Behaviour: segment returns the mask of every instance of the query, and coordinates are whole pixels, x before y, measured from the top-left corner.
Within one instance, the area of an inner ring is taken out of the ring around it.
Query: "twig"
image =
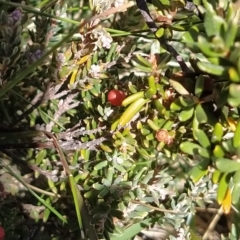
[[[180,214],[183,212],[171,210],[155,207],[148,204],[146,204],[142,202],[135,200],[131,200],[131,202],[137,204],[150,208],[159,212],[162,212],[176,214]]]
[[[75,96],[77,96],[77,93],[69,95],[68,96],[65,100],[61,99],[58,104],[58,109],[55,113],[52,121],[46,125],[46,131],[50,132],[51,131],[53,126],[55,122],[57,122],[59,118],[60,118],[62,114],[71,109],[76,107],[81,103],[79,102],[72,103]]]
[[[171,210],[159,208],[139,201],[133,200],[130,202],[137,204],[147,207],[148,207],[159,212],[163,212],[176,214],[180,214],[183,212]],[[201,212],[218,213],[219,210],[214,208],[207,208],[195,207],[195,210]]]
[[[158,28],[151,16],[150,12],[147,6],[146,0],[136,0],[137,5],[146,23],[151,31],[155,34],[158,29]],[[191,71],[186,64],[183,59],[177,51],[168,43],[167,42],[164,37],[160,37],[162,38],[158,38],[158,40],[163,47],[170,53],[172,54],[172,55],[176,60],[181,68],[183,72],[191,72]]]
[[[204,212],[213,213],[217,213],[219,210],[215,208],[207,208],[195,207],[195,210],[199,212]]]
[[[24,184],[26,184],[28,188],[30,188],[36,192],[49,196],[60,198],[62,197],[61,195],[50,192],[44,190],[39,188],[27,183]]]
[[[208,228],[204,234],[202,240],[207,240],[209,239],[209,235],[214,229],[222,215],[224,213],[223,210],[222,206],[221,206],[218,211],[217,213],[212,220]]]
[[[20,115],[19,118],[18,118],[9,125],[9,128],[12,128],[20,122],[23,118],[31,113],[37,108],[44,102],[49,99],[48,98],[47,95],[48,95],[48,91],[50,88],[51,84],[48,84],[46,89],[44,93],[45,94],[40,94],[38,95],[38,99],[36,98],[34,98],[31,104],[32,106]]]

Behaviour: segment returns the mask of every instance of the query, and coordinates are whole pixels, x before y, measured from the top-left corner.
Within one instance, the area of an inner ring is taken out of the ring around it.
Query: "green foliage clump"
[[[86,6],[84,0],[79,3],[65,3],[51,2],[37,6],[40,10],[26,5],[9,2],[0,2],[4,7],[0,13],[0,97],[1,101],[0,152],[0,204],[0,225],[5,228],[6,239],[130,239],[146,228],[160,226],[168,230],[162,239],[199,239],[199,235],[208,240],[218,222],[218,216],[232,214],[226,232],[217,232],[224,239],[239,239],[240,183],[240,123],[239,119],[240,94],[240,54],[239,13],[232,1],[169,0],[103,1],[94,1]],[[120,106],[112,106],[106,95],[111,89],[121,90],[127,96]],[[202,233],[197,226],[198,213],[212,211],[216,215]],[[13,203],[17,203],[14,209],[7,211]],[[210,204],[215,208],[208,208]]]

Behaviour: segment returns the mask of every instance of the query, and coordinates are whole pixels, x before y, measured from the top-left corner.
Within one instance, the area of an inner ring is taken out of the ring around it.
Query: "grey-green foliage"
[[[210,203],[223,202],[229,187],[232,191],[232,198],[235,209],[239,209],[239,162],[239,84],[240,80],[239,55],[239,30],[234,8],[229,1],[193,1],[197,6],[188,9],[185,1],[156,1],[148,4],[152,11],[158,10],[157,15],[168,17],[168,22],[156,24],[161,29],[156,35],[172,45],[178,53],[182,52],[191,72],[182,72],[173,53],[169,53],[151,31],[146,30],[143,19],[135,6],[102,22],[98,19],[93,23],[82,26],[70,42],[65,43],[36,68],[17,85],[12,88],[1,101],[1,113],[4,130],[0,132],[1,148],[19,167],[23,177],[26,169],[34,169],[30,183],[37,186],[43,200],[55,208],[62,217],[66,216],[68,224],[62,227],[60,220],[46,207],[42,215],[35,212],[35,220],[42,219],[43,225],[51,232],[47,226],[54,222],[58,230],[52,235],[65,238],[71,232],[70,238],[77,239],[80,235],[71,191],[62,162],[62,156],[55,150],[56,144],[44,131],[55,133],[56,140],[66,156],[70,171],[85,201],[81,213],[88,223],[84,225],[86,235],[96,232],[100,238],[125,240],[132,237],[145,227],[154,224],[171,224],[177,234],[169,239],[196,237],[198,230],[192,224],[197,213],[196,207],[204,208]],[[32,19],[32,15],[23,6],[11,14],[1,11],[0,56],[2,88],[10,81],[13,74],[17,75],[29,65],[39,59],[57,41],[69,32],[69,24],[62,20],[50,18],[49,14],[64,18],[68,16],[66,4],[61,7],[58,3],[43,14],[39,13]],[[142,91],[146,101],[144,105],[123,127],[119,126],[118,121],[129,106],[112,106],[106,97],[110,89],[120,89],[130,96]],[[231,231],[231,236],[238,236],[238,227],[236,219],[235,224]],[[78,9],[84,16],[96,13],[92,10]],[[34,199],[30,204],[37,205],[43,204]],[[26,32],[26,27],[33,25],[33,29]],[[23,19],[16,19],[16,12]],[[101,10],[97,4],[97,12]],[[15,150],[9,151],[9,146]]]

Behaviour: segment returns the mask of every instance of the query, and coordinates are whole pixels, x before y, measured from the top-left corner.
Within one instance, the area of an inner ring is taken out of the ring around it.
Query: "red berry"
[[[4,240],[5,233],[4,228],[0,226],[0,240]]]
[[[108,97],[108,101],[112,104],[110,105],[117,106],[121,106],[122,102],[125,98],[126,97],[123,91],[114,89],[110,91],[109,90]]]

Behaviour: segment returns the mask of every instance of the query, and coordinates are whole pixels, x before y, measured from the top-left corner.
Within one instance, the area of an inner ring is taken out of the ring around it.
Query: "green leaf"
[[[206,73],[214,75],[221,76],[225,74],[227,72],[228,68],[220,65],[216,65],[208,62],[198,62],[197,65],[200,70]]]
[[[132,60],[131,63],[132,61],[133,66],[134,66],[140,70],[144,72],[151,73],[152,71],[152,67],[147,67],[138,63],[138,62]]]
[[[221,204],[223,200],[224,199],[227,192],[228,186],[230,179],[231,175],[229,173],[225,173],[221,178],[219,184],[217,192],[217,200],[219,204]]]
[[[102,161],[94,166],[94,170],[99,170],[107,166],[108,162],[107,160],[103,161]]]
[[[219,171],[220,170],[215,169],[212,175],[212,180],[214,184],[220,183],[219,182],[223,174]]]
[[[219,35],[221,28],[224,26],[225,22],[223,18],[212,13],[214,12],[207,11],[205,14],[204,24],[207,35],[210,37],[217,35]]]
[[[138,172],[133,179],[133,184],[132,185],[133,187],[137,186],[138,183],[142,175],[146,170],[147,172],[147,167],[144,167],[139,171]]]
[[[44,211],[43,216],[43,222],[47,222],[49,218],[51,212],[47,207]]]
[[[233,98],[229,97],[228,100],[228,104],[233,107],[239,107],[240,105],[240,98]]]
[[[213,42],[210,43],[206,38],[201,35],[198,36],[197,46],[206,57],[220,57],[224,55],[225,51],[226,51],[224,47],[222,38],[218,36],[217,38],[217,36],[213,38]]]
[[[198,141],[201,145],[202,147],[207,149],[210,150],[211,144],[206,133],[202,130],[201,129],[197,129],[195,133],[196,133],[196,136]]]
[[[136,55],[136,56],[139,61],[143,66],[147,67],[152,68],[152,64],[139,54]]]
[[[224,41],[225,39],[225,44],[227,48],[229,48],[234,45],[235,41],[235,39],[237,36],[238,29],[239,25],[238,26],[239,16],[239,11],[237,11],[237,13],[235,17],[233,18],[228,27],[226,31],[225,37]]]
[[[202,75],[198,76],[198,77],[196,81],[195,88],[195,95],[199,98],[201,95],[203,91],[204,87],[204,80],[205,82],[203,75]]]
[[[179,99],[180,104],[184,107],[190,107],[194,105],[195,105],[195,103],[192,97],[190,96],[180,96]]]
[[[172,111],[177,111],[181,110],[182,107],[179,101],[179,99],[176,99],[175,101],[171,103],[170,108]]]
[[[146,149],[142,148],[138,147],[140,148],[137,148],[137,150],[142,157],[147,160],[150,160],[151,158],[151,157],[147,151]]]
[[[214,143],[220,143],[222,139],[223,133],[223,128],[221,124],[220,123],[216,123],[214,127],[214,129],[212,135],[211,142]]]
[[[237,124],[236,129],[234,133],[233,142],[233,146],[236,148],[240,147],[240,120]]]
[[[205,159],[191,169],[189,173],[190,178],[191,178],[194,183],[198,182],[203,176],[207,174],[208,170],[208,166],[210,161],[210,159]]]
[[[133,224],[126,228],[121,236],[113,236],[112,235],[111,240],[125,240],[130,239],[135,236],[140,232],[147,227],[152,223],[152,219],[148,218],[138,223]]]
[[[184,33],[182,36],[182,41],[188,43],[196,43],[198,39],[199,32],[199,28],[198,30],[197,26],[193,26],[193,27],[189,29],[189,31]]]
[[[224,157],[225,154],[223,149],[222,146],[218,145],[216,145],[213,151],[213,153],[216,158],[220,158]]]
[[[238,184],[239,185],[234,185],[231,193],[232,203],[232,204],[236,204],[235,205],[239,203],[240,195],[240,185]],[[238,180],[240,181],[240,177]]]
[[[240,99],[240,93],[239,95],[240,91],[240,84],[238,84],[232,83],[231,85],[230,83],[229,89],[229,93],[233,98],[237,98]]]
[[[104,187],[104,185],[98,183],[94,183],[92,186],[93,188],[99,191],[101,191]]]
[[[156,32],[155,34],[157,38],[161,38],[163,36],[164,32],[165,29],[163,28],[159,28]]]
[[[236,68],[232,67],[231,67],[229,68],[228,69],[228,73],[229,77],[232,82],[240,82],[240,76]]]
[[[198,121],[201,125],[201,123],[206,123],[208,121],[208,117],[204,109],[201,104],[198,104],[196,107],[195,111],[196,117]]]
[[[234,183],[233,188],[231,196],[232,194],[232,202],[233,204],[237,204],[239,202],[240,196],[240,170],[239,170],[237,171],[236,171],[233,177],[233,185]]]
[[[189,108],[184,110],[179,113],[178,117],[181,122],[184,122],[188,120],[192,117],[194,112],[194,108],[192,107],[193,108]]]
[[[80,210],[81,208],[81,203],[83,200],[81,196],[81,193],[80,193],[78,188],[75,182],[74,178],[72,174],[69,175],[69,180],[72,193],[75,207],[76,212],[79,226],[79,228],[82,234],[83,226],[82,219]]]
[[[180,145],[180,149],[181,151],[190,155],[193,155],[198,154],[202,156],[202,157],[209,158],[210,155],[208,151],[197,144],[190,142],[182,142]]]
[[[234,172],[240,170],[240,162],[236,162],[236,161],[225,158],[220,158],[218,159],[217,159],[215,163],[218,170],[222,172]]]
[[[170,79],[169,82],[172,87],[181,95],[190,95],[188,91],[177,81]]]

